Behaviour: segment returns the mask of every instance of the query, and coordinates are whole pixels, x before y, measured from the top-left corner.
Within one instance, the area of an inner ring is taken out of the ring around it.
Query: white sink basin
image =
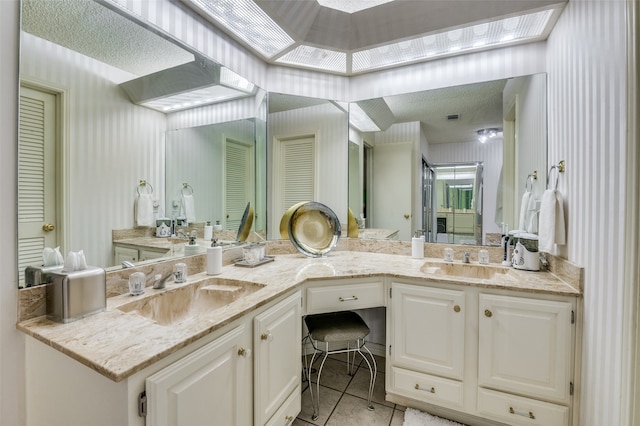
[[[463,278],[470,278],[492,280],[514,280],[515,278],[511,276],[512,268],[494,265],[469,264],[461,263],[433,262],[429,261],[424,263],[420,270],[424,273],[431,274]]]
[[[192,284],[158,293],[153,296],[137,299],[117,308],[124,312],[132,312],[150,319],[161,325],[169,325],[199,316],[224,307],[245,296],[261,289],[264,285],[250,282],[217,278],[209,278]]]

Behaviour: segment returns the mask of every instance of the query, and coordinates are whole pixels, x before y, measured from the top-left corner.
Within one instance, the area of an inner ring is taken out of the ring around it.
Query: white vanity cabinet
[[[391,279],[387,314],[388,350],[386,382],[387,400],[401,404],[426,409],[468,424],[491,424],[557,426],[577,425],[573,412],[573,393],[576,358],[576,314],[578,307],[576,297],[482,288],[473,286]]]
[[[571,401],[574,342],[575,306],[571,299],[550,300],[481,293],[479,297],[478,392],[478,410],[485,416],[514,425],[541,424],[551,426],[569,425],[569,406]]]
[[[388,335],[389,350],[388,391],[411,398],[456,408],[463,407],[463,385],[465,353],[465,293],[461,290],[414,285],[391,281],[390,301],[392,316],[388,329],[392,332]]]
[[[252,426],[252,392],[251,337],[250,328],[245,325],[241,325],[146,379],[146,395],[149,407],[146,422],[146,426],[178,426],[187,425],[192,426],[214,424],[241,426]]]
[[[149,248],[140,248],[133,246],[114,243],[114,264],[119,265],[124,261],[131,261],[133,262],[149,260],[159,258],[166,256],[169,250],[160,248],[155,249]]]
[[[300,411],[301,407],[301,306],[301,300],[300,291],[255,317],[254,322],[254,333],[253,344],[255,356],[254,381],[254,409],[255,425],[283,425],[290,424]]]

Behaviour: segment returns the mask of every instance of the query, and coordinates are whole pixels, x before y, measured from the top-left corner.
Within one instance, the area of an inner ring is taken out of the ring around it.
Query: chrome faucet
[[[165,275],[166,276],[161,276],[161,274],[157,274],[155,277],[155,280],[153,285],[153,289],[162,289],[166,287],[166,282],[174,276],[174,272],[170,272]]]
[[[470,263],[470,252],[465,252],[464,255],[463,259],[463,263]]]

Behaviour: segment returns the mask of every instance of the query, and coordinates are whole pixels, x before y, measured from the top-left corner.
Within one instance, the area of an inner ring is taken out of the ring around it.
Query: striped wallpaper
[[[547,52],[549,101],[549,165],[566,160],[566,172],[560,177],[559,188],[564,198],[567,221],[567,245],[560,248],[559,254],[585,267],[584,312],[580,426],[622,425],[621,404],[629,395],[621,392],[624,383],[622,366],[623,348],[622,334],[624,251],[626,194],[629,189],[625,187],[626,91],[626,1],[601,1],[571,0],[549,38]]]

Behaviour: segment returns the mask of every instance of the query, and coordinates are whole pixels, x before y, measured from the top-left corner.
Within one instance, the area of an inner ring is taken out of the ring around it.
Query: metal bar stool
[[[349,311],[323,314],[307,315],[304,319],[309,334],[304,339],[310,341],[314,349],[310,365],[305,353],[305,363],[306,377],[309,381],[309,386],[313,409],[312,420],[317,420],[319,412],[319,397],[321,373],[328,355],[339,353],[347,353],[347,371],[349,375],[353,375],[353,368],[355,361],[355,354],[359,353],[366,362],[370,372],[370,380],[367,403],[367,408],[371,410],[375,409],[371,403],[377,370],[375,359],[365,344],[365,337],[370,333],[370,329],[357,313]],[[316,398],[314,399],[313,385],[310,380],[310,367],[319,353],[324,353],[318,372],[316,384]],[[363,354],[362,349],[369,355],[370,360]]]

